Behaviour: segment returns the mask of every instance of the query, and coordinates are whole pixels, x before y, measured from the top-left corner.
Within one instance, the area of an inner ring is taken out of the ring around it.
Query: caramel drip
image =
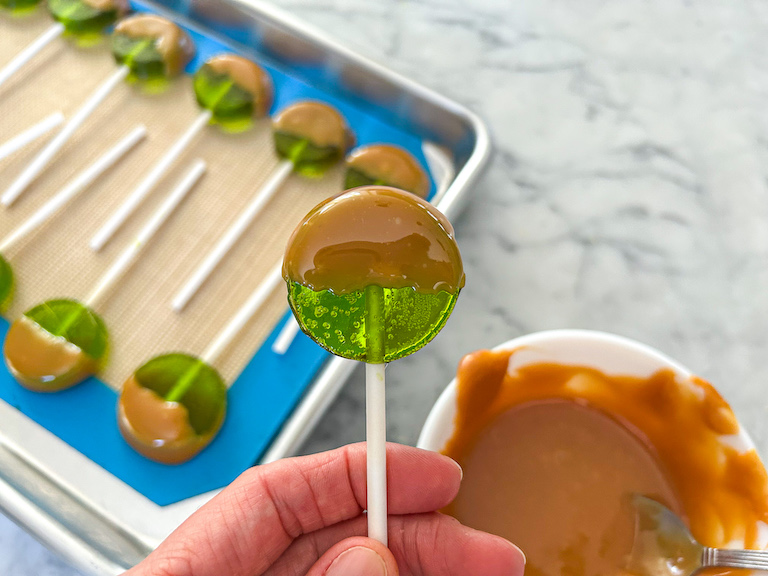
[[[430,184],[427,174],[415,158],[407,151],[397,146],[380,144],[358,148],[347,157],[347,165],[366,175],[373,180],[378,180],[385,184],[411,192],[422,198],[426,198],[429,192]]]
[[[255,63],[245,58],[232,54],[223,54],[209,59],[205,64],[219,74],[228,74],[237,85],[249,92],[253,96],[254,108],[254,116],[259,117],[264,116],[268,111],[272,102],[273,91],[270,77],[262,68]]]
[[[177,464],[188,460],[194,456],[208,444],[219,429],[221,423],[213,427],[212,431],[202,436],[196,434],[189,421],[188,411],[185,406],[177,402],[168,402],[151,390],[141,386],[132,375],[124,384],[118,403],[118,422],[120,431],[127,442],[137,451],[149,459],[166,464]]]
[[[697,540],[709,546],[723,546],[734,540],[752,549],[760,544],[756,526],[768,521],[768,477],[755,450],[739,452],[722,439],[739,431],[732,411],[711,385],[697,378],[679,380],[671,370],[661,370],[647,378],[627,376],[609,376],[591,368],[545,364],[527,365],[508,375],[506,368],[514,351],[480,351],[463,358],[458,371],[458,407],[454,434],[443,451],[465,467],[465,479],[457,499],[448,511],[463,520],[464,501],[486,502],[495,496],[493,482],[504,495],[533,491],[541,496],[542,478],[525,475],[533,469],[528,459],[554,457],[558,452],[551,442],[548,449],[521,455],[512,448],[544,444],[556,422],[550,417],[541,414],[522,428],[511,422],[531,406],[563,404],[586,407],[614,421],[617,430],[596,435],[581,447],[583,459],[592,461],[593,482],[601,483],[603,478],[614,478],[610,485],[594,493],[589,490],[570,504],[564,503],[560,514],[603,506],[609,492],[639,490],[632,483],[643,475],[636,471],[627,485],[619,486],[617,476],[630,465],[625,462],[629,449],[606,451],[602,462],[590,460],[608,445],[605,434],[632,435],[638,445],[645,445],[671,488],[672,495],[650,494],[666,501],[685,518]],[[490,519],[513,531],[524,530],[530,540],[529,565],[535,564],[531,552],[541,549],[545,540],[556,546],[557,520],[549,524],[510,513],[504,503],[496,501],[496,517]],[[576,531],[558,552],[548,551],[549,556],[576,562],[594,548],[589,534]],[[574,490],[575,484],[589,475],[578,476],[573,469],[561,468],[555,482],[546,486],[554,500]],[[573,421],[559,440],[562,450],[572,450],[568,443],[583,432],[584,422]],[[549,576],[554,572],[543,569],[531,573]],[[586,575],[590,573],[575,568],[568,574]],[[501,469],[517,471],[509,477],[501,473]],[[708,573],[729,574],[730,570],[718,569]],[[480,478],[467,482],[477,469]],[[604,546],[612,546],[611,530]],[[485,520],[474,518],[480,529]],[[487,449],[494,438],[496,450]],[[646,475],[654,472],[646,465]]]
[[[123,20],[116,26],[114,33],[123,35],[133,38],[156,38],[155,47],[165,61],[167,75],[172,76],[179,74],[194,55],[194,46],[190,38],[182,29],[172,22],[164,18],[149,14],[141,14]]]
[[[18,382],[30,389],[43,392],[60,390],[79,382],[97,371],[98,365],[96,361],[88,356],[77,346],[60,337],[55,337],[25,315],[11,324],[5,339],[4,352],[6,363],[11,373]]]
[[[330,290],[337,294],[349,293],[374,285],[390,288],[412,287],[424,293],[443,291],[454,293],[464,286],[464,273],[460,254],[453,236],[453,228],[446,218],[428,203],[412,194],[392,188],[370,186],[358,188],[327,200],[316,207],[297,228],[289,241],[284,260],[283,274],[287,281],[297,282],[317,291]]]
[[[308,140],[313,145],[317,147],[335,147],[343,151],[353,144],[353,137],[344,119],[339,112],[330,106],[319,102],[311,101],[297,103],[287,107],[276,116],[273,121],[274,130]]]

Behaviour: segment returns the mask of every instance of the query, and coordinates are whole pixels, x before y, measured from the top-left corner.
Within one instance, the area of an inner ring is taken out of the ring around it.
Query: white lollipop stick
[[[201,356],[202,360],[209,364],[213,364],[253,316],[282,281],[281,270],[282,266],[278,265],[270,271],[268,275],[255,290],[245,303]]]
[[[218,243],[202,262],[172,301],[172,306],[175,311],[179,312],[183,310],[202,285],[274,195],[293,170],[293,163],[287,159],[280,162],[266,183],[255,196],[239,217],[225,233]]]
[[[0,199],[5,206],[10,206],[43,171],[53,158],[61,149],[78,129],[98,107],[111,92],[128,74],[130,70],[128,66],[121,66],[101,85],[97,88],[83,105],[65,125],[62,129],[35,158],[12,184]]]
[[[120,228],[162,178],[176,160],[184,151],[204,126],[210,121],[212,114],[208,109],[201,113],[190,127],[172,146],[150,171],[142,182],[136,187],[132,193],[118,209],[97,232],[91,240],[90,245],[91,249],[99,252]]]
[[[98,302],[122,276],[134,262],[137,256],[146,243],[150,240],[197,182],[206,170],[206,163],[199,159],[193,163],[191,168],[174,189],[160,207],[147,222],[135,239],[106,272],[96,287],[84,303],[91,308],[95,308]]]
[[[272,351],[276,354],[282,355],[286,354],[298,333],[300,329],[299,325],[294,316],[291,314],[273,343],[272,347]]]
[[[368,536],[382,543],[386,546],[388,542],[387,525],[387,490],[386,467],[386,413],[385,390],[385,364],[366,364],[366,435],[367,457],[367,502]]]
[[[65,30],[65,26],[60,23],[55,23],[24,49],[0,70],[0,87],[47,45],[62,34]]]
[[[90,185],[107,170],[119,160],[146,136],[146,127],[138,126],[124,138],[68,183],[46,203],[8,236],[0,242],[0,254],[35,230],[48,220],[62,207]]]
[[[2,160],[34,141],[62,123],[64,121],[64,117],[62,113],[57,111],[40,121],[11,139],[0,146],[0,160]]]

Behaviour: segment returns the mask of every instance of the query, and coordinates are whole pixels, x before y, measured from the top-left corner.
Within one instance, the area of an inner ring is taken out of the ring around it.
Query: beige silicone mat
[[[110,332],[112,348],[109,363],[101,378],[115,389],[137,367],[156,354],[172,351],[200,354],[280,258],[291,230],[313,205],[342,189],[343,172],[339,167],[318,181],[292,176],[181,315],[170,308],[171,298],[262,184],[278,161],[273,151],[269,120],[260,120],[251,131],[238,135],[226,134],[208,126],[102,253],[91,252],[87,241],[162,154],[198,115],[189,77],[177,78],[165,93],[150,96],[129,85],[120,85],[59,153],[48,169],[10,209],[0,207],[0,236],[4,236],[53,195],[67,181],[140,123],[147,125],[149,137],[116,166],[35,233],[7,253],[17,278],[16,296],[6,316],[12,319],[39,302],[56,297],[83,299],[197,157],[207,160],[209,171],[143,252],[134,266],[99,308]],[[38,54],[25,69],[0,88],[0,143],[58,109],[69,118],[94,88],[116,69],[106,44],[80,49],[67,40],[59,39]],[[285,289],[282,285],[216,365],[228,382],[233,381],[286,310]],[[20,19],[0,18],[0,67],[51,24],[46,14]],[[4,191],[48,138],[0,162],[0,193]]]

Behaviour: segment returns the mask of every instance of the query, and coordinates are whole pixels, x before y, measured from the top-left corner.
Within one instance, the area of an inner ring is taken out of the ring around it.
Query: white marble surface
[[[493,132],[497,152],[469,207],[456,226],[469,278],[450,323],[432,345],[388,369],[390,439],[413,444],[426,414],[463,354],[535,330],[568,327],[601,329],[632,337],[665,351],[717,385],[756,440],[764,456],[768,456],[768,365],[764,360],[768,345],[768,13],[766,4],[750,0],[623,0],[619,1],[487,0],[278,0],[278,4],[335,35],[351,47],[471,107],[487,120]],[[357,372],[304,449],[308,453],[364,438],[362,372]],[[0,517],[0,574],[19,576],[73,576],[77,575]]]

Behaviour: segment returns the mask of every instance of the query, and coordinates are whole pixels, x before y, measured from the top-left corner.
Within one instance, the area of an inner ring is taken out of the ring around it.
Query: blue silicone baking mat
[[[272,353],[271,344],[288,318],[286,313],[229,389],[228,412],[223,427],[213,443],[198,456],[183,465],[167,466],[152,462],[135,453],[122,439],[116,425],[117,393],[95,377],[71,389],[51,394],[33,393],[19,386],[4,367],[0,370],[0,398],[29,417],[158,505],[166,505],[225,486],[244,470],[259,460],[328,357],[327,353],[301,333],[284,356]],[[400,145],[416,156],[423,166],[427,166],[419,138],[377,117],[375,106],[357,101],[341,93],[318,89],[301,81],[288,70],[275,68],[267,58],[258,61],[271,75],[276,90],[272,113],[296,101],[308,99],[320,100],[335,106],[347,119],[360,145],[384,142]],[[193,73],[208,57],[224,52],[237,52],[233,48],[194,29],[188,29],[197,45],[197,54],[186,70]],[[0,337],[4,338],[8,328],[8,320],[0,318]],[[146,4],[133,3],[135,11],[152,11]]]

